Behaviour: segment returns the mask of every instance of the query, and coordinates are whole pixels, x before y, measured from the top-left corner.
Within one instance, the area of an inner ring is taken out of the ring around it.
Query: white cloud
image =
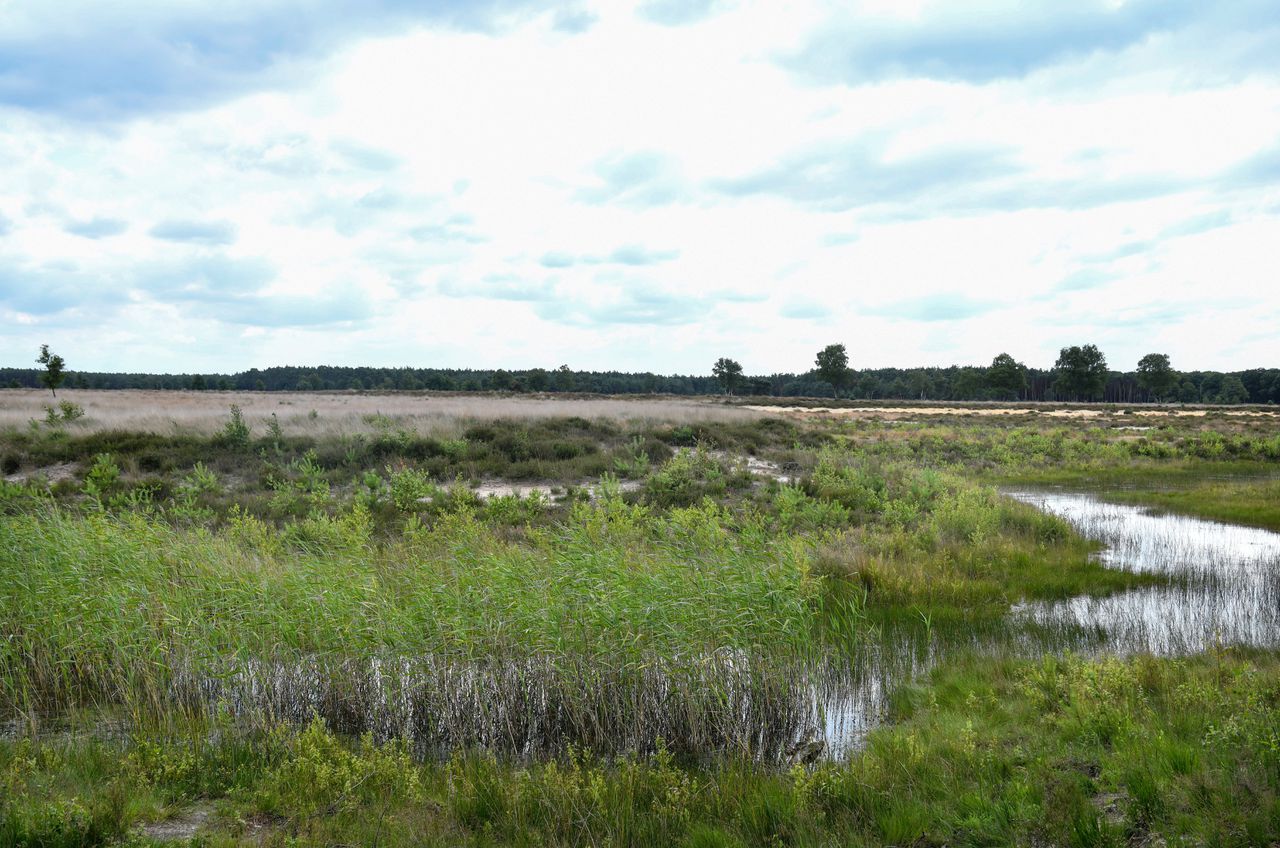
[[[1164,12],[1142,0],[1116,18],[1103,6],[1059,18],[1051,5],[981,40],[934,4],[866,4],[856,13],[819,4],[710,3],[696,15],[672,15],[667,5],[595,3],[540,12],[537,4],[487,4],[484,17],[386,15],[395,25],[328,26],[278,56],[240,52],[226,75],[175,76],[174,92],[123,78],[106,120],[43,59],[64,54],[47,13],[22,19],[34,35],[19,44],[46,97],[39,103],[0,86],[0,161],[20,164],[0,170],[0,308],[11,331],[0,338],[0,361],[24,365],[40,342],[55,343],[78,368],[228,370],[282,363],[616,368],[704,373],[718,355],[732,355],[753,372],[808,369],[818,346],[843,340],[857,365],[980,363],[1003,349],[1032,364],[1049,365],[1062,344],[1097,342],[1120,368],[1157,346],[1187,369],[1276,365],[1280,342],[1271,332],[1280,301],[1267,274],[1280,217],[1280,79],[1258,56],[1276,28],[1249,2],[1232,14],[1181,4]],[[825,77],[805,62],[837,48],[820,34],[861,24],[885,35]],[[229,32],[265,25],[262,44],[282,36],[271,20],[190,2],[180,18],[192,25],[211,15]],[[1055,48],[1033,56],[1013,44],[1021,27]],[[166,28],[154,25],[152,60],[167,63]]]

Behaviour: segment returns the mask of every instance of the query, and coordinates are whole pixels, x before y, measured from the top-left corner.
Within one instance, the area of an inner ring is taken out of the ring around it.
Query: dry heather
[[[678,423],[758,419],[760,413],[703,399],[643,398],[522,397],[518,396],[311,393],[63,390],[57,398],[84,406],[86,416],[66,426],[73,432],[121,430],[167,434],[182,432],[214,433],[225,425],[231,404],[239,405],[248,423],[258,431],[273,413],[289,435],[327,436],[371,431],[385,421],[426,434],[452,435],[460,428],[460,422],[472,419],[534,419],[571,416],[593,419],[656,421]],[[43,420],[52,399],[48,392],[22,389],[0,390],[0,429],[26,427],[31,419]]]

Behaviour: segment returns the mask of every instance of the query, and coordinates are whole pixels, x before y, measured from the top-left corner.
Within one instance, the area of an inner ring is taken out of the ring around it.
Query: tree
[[[838,390],[847,384],[851,376],[847,352],[843,344],[832,344],[817,353],[816,360],[817,371],[822,380],[830,384],[833,389],[833,396],[838,396]]]
[[[1169,356],[1165,354],[1155,353],[1150,353],[1140,359],[1137,366],[1137,382],[1142,387],[1158,402],[1167,398],[1177,384],[1178,380],[1177,373],[1172,369]]]
[[[1235,404],[1248,402],[1249,396],[1248,391],[1237,374],[1224,374],[1221,379],[1217,392],[1213,399],[1213,403],[1224,404]]]
[[[1026,367],[1007,353],[1001,353],[994,358],[986,374],[986,381],[988,385],[996,394],[1005,399],[1015,399],[1027,386]]]
[[[712,370],[713,376],[720,382],[727,394],[734,394],[735,390],[741,381],[743,373],[742,367],[737,361],[722,356],[715,363]]]
[[[63,382],[65,378],[64,370],[65,362],[61,356],[50,351],[48,344],[42,344],[40,354],[36,361],[40,364],[45,366],[45,371],[39,376],[43,385],[50,389],[54,397],[56,397],[56,390]]]
[[[1061,348],[1059,357],[1054,367],[1058,375],[1053,385],[1055,393],[1060,399],[1092,400],[1102,393],[1107,381],[1108,369],[1104,355],[1094,344]]]

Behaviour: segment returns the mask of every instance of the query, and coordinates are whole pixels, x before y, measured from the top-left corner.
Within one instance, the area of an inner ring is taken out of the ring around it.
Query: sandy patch
[[[1088,408],[1066,408],[1040,409],[1032,407],[954,407],[948,406],[926,407],[822,407],[745,405],[741,408],[759,412],[820,416],[879,419],[897,424],[896,420],[883,416],[969,416],[986,417],[1009,416],[1035,416],[1070,419],[1091,419],[1105,417],[1120,417],[1128,415],[1151,417],[1205,417],[1209,412],[1236,417],[1277,417],[1280,412],[1254,409],[1218,408],[1210,409],[1133,409],[1129,407],[1119,410]]]
[[[5,481],[11,483],[23,483],[38,479],[44,479],[51,485],[65,480],[74,479],[78,468],[77,463],[62,463],[26,471],[20,471],[14,474],[3,477]]]

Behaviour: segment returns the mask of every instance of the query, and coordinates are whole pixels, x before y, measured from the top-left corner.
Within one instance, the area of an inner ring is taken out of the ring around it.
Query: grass
[[[1280,531],[1280,480],[1269,478],[1265,479],[1194,481],[1183,488],[1159,491],[1139,491],[1125,490],[1108,492],[1108,497],[1118,501],[1147,505],[1174,512],[1220,521]]]
[[[288,432],[313,438],[375,433],[384,422],[432,435],[455,436],[472,421],[507,419],[527,421],[576,417],[592,420],[665,422],[679,424],[719,424],[755,420],[759,413],[703,399],[659,397],[554,397],[430,392],[426,393],[282,392],[106,390],[65,389],[59,396],[84,408],[84,416],[66,426],[69,431],[80,434],[107,431],[123,431],[171,436],[214,435],[223,428],[229,405],[238,405],[255,431],[261,434],[273,414]],[[30,421],[44,422],[47,405],[56,404],[44,391],[32,389],[4,389],[0,391],[0,430],[28,428]]]

